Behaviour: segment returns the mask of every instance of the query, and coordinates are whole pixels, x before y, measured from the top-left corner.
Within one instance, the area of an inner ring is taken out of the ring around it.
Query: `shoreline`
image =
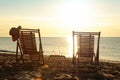
[[[120,63],[120,61],[116,60],[112,60],[104,59],[99,59],[99,62],[105,62],[116,63]],[[8,53],[4,52],[0,52],[0,55],[10,55],[8,56],[14,55],[15,56],[16,55],[15,52],[6,52]],[[72,57],[65,57],[68,58],[72,59]],[[48,55],[43,55],[46,56],[50,56]]]

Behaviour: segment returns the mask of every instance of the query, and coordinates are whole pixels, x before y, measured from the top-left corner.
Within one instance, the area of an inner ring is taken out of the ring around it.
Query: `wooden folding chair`
[[[100,36],[100,32],[74,32],[73,30],[73,60],[74,70],[79,70],[77,69],[81,67],[77,67],[82,65],[82,67],[86,67],[88,65],[92,65],[90,64],[95,65],[93,66],[97,68],[99,64],[99,48]],[[96,49],[96,53],[95,51]]]
[[[22,60],[23,63],[27,62],[25,61],[34,62],[41,62],[39,63],[44,64],[43,50],[41,41],[40,30],[38,29],[26,29],[22,28],[24,29],[20,29],[19,33],[19,37],[17,41],[16,54],[16,62],[19,62],[17,61]],[[37,44],[38,41],[39,46],[39,50],[38,48],[36,44]],[[38,39],[36,36],[35,38],[35,34],[37,36],[38,34]],[[20,51],[20,55],[19,53]]]

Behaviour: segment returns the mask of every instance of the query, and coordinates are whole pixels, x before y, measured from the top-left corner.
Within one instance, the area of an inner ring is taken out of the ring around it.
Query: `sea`
[[[44,51],[44,55],[65,55],[67,57],[72,57],[73,53],[73,45],[72,38],[70,37],[43,37],[41,38],[43,50]],[[99,54],[99,58],[102,60],[109,60],[116,61],[120,61],[120,37],[101,37],[100,41]],[[16,54],[15,53],[16,49],[16,41],[13,42],[11,38],[12,37],[0,37],[0,53]],[[39,45],[38,40],[37,38],[36,44],[37,42],[37,48]]]

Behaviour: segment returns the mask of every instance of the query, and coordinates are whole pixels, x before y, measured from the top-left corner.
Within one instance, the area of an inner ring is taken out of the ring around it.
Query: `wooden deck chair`
[[[99,48],[100,36],[100,32],[74,32],[73,30],[73,62],[75,69],[77,64],[78,65],[82,63],[83,65],[83,63],[86,64],[95,64],[96,68],[98,66],[99,62]],[[96,47],[96,51],[95,53],[95,49]],[[77,49],[76,51],[74,50]],[[98,43],[95,43],[96,42]]]
[[[81,62],[87,62],[92,63],[93,62],[94,50],[94,36],[88,35],[79,35],[78,38],[77,42],[78,46],[77,51],[78,59],[78,63]]]
[[[22,60],[23,63],[25,63],[25,61],[34,62],[41,62],[39,63],[44,64],[43,52],[41,40],[40,31],[39,29],[20,29],[19,33],[19,37],[17,41],[16,56],[16,62],[18,62],[20,58],[20,60]],[[36,44],[37,44],[37,40],[38,39],[39,49],[38,48]],[[20,57],[19,56],[18,52],[19,54],[18,49],[20,52]],[[35,33],[37,37],[38,34],[38,38],[37,38],[35,37]]]

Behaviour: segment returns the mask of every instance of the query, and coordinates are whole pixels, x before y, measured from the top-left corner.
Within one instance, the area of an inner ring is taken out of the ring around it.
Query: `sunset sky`
[[[44,36],[68,36],[72,35],[72,31],[100,31],[102,32],[102,36],[119,36],[120,38],[120,0],[0,0],[0,37],[5,36],[9,36],[9,31],[11,27],[16,27],[20,25],[25,28],[39,28],[41,31],[41,35]]]

